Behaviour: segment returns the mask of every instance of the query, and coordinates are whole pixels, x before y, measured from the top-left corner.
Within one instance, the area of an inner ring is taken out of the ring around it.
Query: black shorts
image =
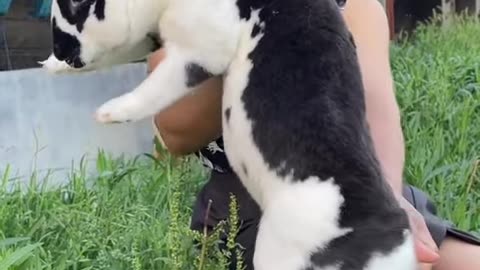
[[[221,221],[229,218],[229,210],[230,194],[235,195],[238,202],[239,210],[239,218],[241,225],[236,241],[243,247],[244,261],[248,270],[253,269],[252,262],[257,231],[257,227],[260,216],[260,211],[258,206],[253,200],[247,192],[236,175],[232,173],[220,173],[212,170],[211,177],[198,195],[194,208],[191,227],[194,230],[202,231],[205,225],[209,230]],[[459,240],[480,246],[480,239],[468,233],[454,228],[453,224],[439,218],[436,214],[436,209],[425,193],[414,187],[408,185],[404,187],[403,194],[406,199],[424,216],[427,226],[438,247],[448,235]],[[212,200],[209,216],[205,219],[207,207],[209,200]],[[234,269],[234,262],[231,269]]]

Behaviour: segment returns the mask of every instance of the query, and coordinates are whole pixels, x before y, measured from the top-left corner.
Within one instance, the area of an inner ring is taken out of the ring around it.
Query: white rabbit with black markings
[[[106,102],[96,112],[96,120],[103,123],[134,121],[151,116],[193,91],[197,85],[212,76],[224,76],[223,115],[223,135],[226,154],[232,167],[262,211],[254,258],[255,270],[412,270],[416,268],[416,257],[407,215],[399,206],[384,178],[375,154],[365,115],[364,91],[354,42],[334,0],[55,0],[52,6],[53,54],[42,64],[53,72],[90,70],[142,58],[158,45],[152,37],[157,35],[166,53],[165,59],[145,80],[132,91]]]

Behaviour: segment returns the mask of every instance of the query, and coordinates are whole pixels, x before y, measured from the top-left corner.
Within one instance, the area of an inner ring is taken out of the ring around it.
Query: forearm
[[[160,136],[168,151],[174,155],[179,156],[187,155],[197,151],[213,140],[221,135],[221,112],[222,80],[219,78],[211,78],[198,86],[198,89],[192,94],[183,98],[169,108],[157,114],[153,120]]]
[[[176,156],[181,156],[190,154],[197,151],[221,135],[221,112],[222,88],[223,81],[221,77],[215,77],[207,80],[200,84],[194,92],[182,98],[172,105],[164,110],[156,114],[154,118],[155,134],[160,143],[172,154]],[[148,66],[149,72],[162,62],[165,56],[165,51],[160,49],[149,57]]]
[[[376,153],[387,181],[390,185],[397,196],[402,195],[403,176],[405,153],[404,139],[401,126],[400,117],[397,104],[393,101],[387,102],[388,104],[372,104],[367,110],[367,116]],[[379,102],[371,101],[371,103],[377,103]]]
[[[405,156],[405,149],[403,132],[401,124],[401,118],[399,106],[396,99],[393,77],[390,66],[388,52],[385,52],[383,57],[378,57],[377,61],[363,61],[362,68],[365,74],[364,79],[366,95],[366,106],[367,120],[369,124],[370,130],[376,153],[386,180],[390,185],[397,196],[402,196],[403,175]],[[361,56],[366,57],[366,53]]]
[[[390,64],[389,47],[389,33],[388,22],[382,6],[375,0],[349,0],[345,12],[345,18],[354,37],[356,45],[365,89],[367,117],[376,153],[383,171],[388,182],[397,196],[402,194],[404,159],[405,152],[404,147],[404,140],[401,126],[399,109],[396,100]]]

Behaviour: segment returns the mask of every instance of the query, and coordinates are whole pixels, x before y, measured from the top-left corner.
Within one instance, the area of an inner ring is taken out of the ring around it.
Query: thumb
[[[440,257],[440,255],[426,244],[420,240],[416,239],[418,240],[415,240],[415,247],[417,258],[418,261],[422,263],[434,264]]]
[[[154,52],[148,57],[147,66],[147,72],[150,73],[154,70],[156,66],[160,64],[160,62],[164,59],[166,54],[164,49],[158,49],[158,50]]]

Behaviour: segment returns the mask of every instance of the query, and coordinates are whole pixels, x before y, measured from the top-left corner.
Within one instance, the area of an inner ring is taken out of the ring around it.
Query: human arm
[[[181,99],[163,111],[155,115],[154,122],[159,132],[165,146],[170,153],[176,156],[183,156],[197,151],[210,142],[221,135],[221,110],[222,88],[222,80],[218,76],[201,83],[193,93]],[[149,58],[148,65],[148,69],[151,70],[160,63],[164,56],[164,52],[161,48]]]
[[[388,21],[383,8],[377,0],[348,0],[344,15],[355,41],[365,89],[367,119],[378,158],[387,181],[400,204],[409,216],[416,240],[417,254],[421,262],[431,263],[438,259],[437,248],[427,228],[423,217],[418,212],[402,195],[405,150],[404,139],[401,124],[400,111],[396,100],[392,73],[390,68],[389,35]]]
[[[366,95],[366,108],[367,118],[374,143],[376,152],[388,182],[397,196],[401,196],[402,192],[404,157],[405,156],[403,135],[401,125],[399,108],[395,96],[389,56],[389,31],[387,19],[382,6],[377,0],[349,0],[345,9],[345,18],[356,44]]]

